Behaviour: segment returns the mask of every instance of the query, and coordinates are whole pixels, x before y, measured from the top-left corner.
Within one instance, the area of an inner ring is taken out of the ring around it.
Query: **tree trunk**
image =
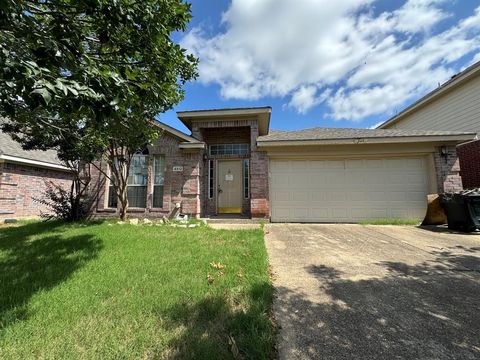
[[[121,220],[125,221],[127,217],[128,203],[128,182],[129,170],[132,156],[125,147],[119,146],[113,142],[109,146],[108,159],[111,171],[111,175],[110,179],[115,189],[119,206],[119,215]]]
[[[119,188],[118,198],[120,206],[120,210],[119,208],[120,213],[120,217],[121,221],[125,221],[127,219],[128,201],[128,197],[127,184],[120,184],[121,188]]]

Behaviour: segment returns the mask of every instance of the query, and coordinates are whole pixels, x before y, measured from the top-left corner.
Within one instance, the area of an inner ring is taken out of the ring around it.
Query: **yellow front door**
[[[242,164],[241,160],[223,160],[218,162],[218,213],[241,213],[242,201]]]

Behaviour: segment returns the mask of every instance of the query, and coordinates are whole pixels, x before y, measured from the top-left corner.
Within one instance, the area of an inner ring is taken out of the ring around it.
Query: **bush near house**
[[[258,359],[271,357],[275,333],[270,318],[272,287],[269,280],[267,257],[261,230],[225,231],[214,230],[204,226],[183,229],[168,226],[122,225],[107,222],[91,223],[33,222],[10,228],[0,227],[0,359],[33,359],[39,358],[72,359],[135,359],[188,358],[203,359],[253,358]]]

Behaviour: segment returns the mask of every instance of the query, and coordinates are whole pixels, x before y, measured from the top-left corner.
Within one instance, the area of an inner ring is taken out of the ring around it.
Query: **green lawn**
[[[267,257],[261,230],[223,231],[203,227],[185,229],[164,226],[122,225],[105,223],[73,224],[33,222],[24,224],[20,227],[0,228],[0,359],[158,359],[169,358],[221,359],[236,358],[259,359],[272,357],[274,331],[270,318],[272,287],[269,280]],[[210,284],[207,278],[208,274],[214,279]]]

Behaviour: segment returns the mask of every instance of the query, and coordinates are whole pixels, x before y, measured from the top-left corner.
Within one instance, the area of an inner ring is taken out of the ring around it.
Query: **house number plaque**
[[[183,170],[183,166],[173,166],[173,171],[176,172],[182,172]]]

